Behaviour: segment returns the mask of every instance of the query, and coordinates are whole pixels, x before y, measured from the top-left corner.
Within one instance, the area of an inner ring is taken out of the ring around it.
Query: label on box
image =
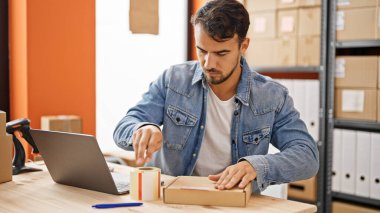
[[[282,16],[281,23],[281,32],[293,32],[294,28],[294,17],[292,16],[284,16],[283,18]]]
[[[378,27],[380,27],[380,9],[378,12]]]
[[[344,21],[345,16],[344,11],[337,11],[336,28],[336,30],[339,31],[344,30],[345,20]]]
[[[350,5],[350,0],[338,0],[337,5],[340,6],[345,6]]]
[[[266,31],[266,19],[263,17],[256,17],[254,20],[254,32],[256,32],[261,33]]]
[[[281,0],[281,3],[287,4],[294,3],[294,0]]]
[[[335,78],[344,78],[345,76],[345,67],[346,63],[345,59],[341,58],[337,58],[339,59],[336,59],[336,65],[335,74]]]
[[[345,112],[364,112],[364,106],[365,94],[363,90],[342,90],[342,111]]]

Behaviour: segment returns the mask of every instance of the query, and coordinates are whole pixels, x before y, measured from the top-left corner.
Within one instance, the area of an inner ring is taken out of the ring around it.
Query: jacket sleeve
[[[151,83],[147,92],[143,94],[142,99],[138,102],[136,106],[128,110],[127,114],[121,120],[117,125],[114,131],[113,136],[115,142],[117,146],[126,150],[133,150],[132,143],[132,138],[134,131],[141,127],[145,125],[154,125],[159,127],[163,124],[164,110],[165,101],[166,93],[166,78],[169,72],[165,71],[157,80]]]
[[[319,163],[319,153],[316,143],[307,130],[306,126],[299,116],[299,112],[294,108],[292,98],[285,92],[283,104],[276,111],[275,120],[273,127],[271,143],[281,151],[279,153],[273,154],[248,156],[238,160],[246,160],[250,162],[252,166],[256,169],[257,175],[256,179],[259,190],[263,191],[270,185],[290,182],[310,178],[318,173]]]

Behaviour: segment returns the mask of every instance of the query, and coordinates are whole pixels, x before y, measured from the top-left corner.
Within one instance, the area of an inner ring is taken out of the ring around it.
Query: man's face
[[[236,34],[231,39],[220,42],[216,41],[211,37],[207,33],[203,28],[202,24],[195,24],[195,37],[197,52],[198,59],[203,69],[204,74],[207,80],[211,84],[221,84],[226,81],[234,74],[235,70],[239,69],[240,63],[240,56],[244,53],[247,48],[249,43],[248,39],[244,40],[240,46],[239,45],[238,35]]]

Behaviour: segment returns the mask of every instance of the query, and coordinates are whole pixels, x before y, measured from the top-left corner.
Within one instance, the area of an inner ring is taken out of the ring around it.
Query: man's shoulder
[[[277,92],[281,93],[288,92],[287,88],[281,84],[270,77],[268,76],[263,75],[253,71],[251,71],[253,74],[253,81],[252,86],[256,88],[254,89],[260,89],[265,91],[269,90],[270,91]]]
[[[199,63],[196,61],[188,61],[180,64],[172,65],[167,71],[167,75],[166,75],[170,83],[171,79],[172,80],[175,82],[179,83],[181,82],[182,84],[186,82],[187,82],[191,83],[192,79],[193,79],[194,75],[199,67]]]

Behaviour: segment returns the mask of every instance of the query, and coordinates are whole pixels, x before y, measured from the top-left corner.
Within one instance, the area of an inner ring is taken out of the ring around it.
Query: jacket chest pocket
[[[265,149],[269,146],[270,136],[270,127],[266,127],[264,128],[246,132],[243,133],[243,137],[242,139],[247,149],[247,154],[250,155],[260,153],[264,150],[259,150],[258,146],[261,149]]]
[[[166,117],[164,121],[164,126],[163,130],[164,138],[164,144],[166,148],[174,150],[182,150],[187,142],[189,136],[197,121],[197,117],[186,111],[172,105],[169,106],[166,112]]]

